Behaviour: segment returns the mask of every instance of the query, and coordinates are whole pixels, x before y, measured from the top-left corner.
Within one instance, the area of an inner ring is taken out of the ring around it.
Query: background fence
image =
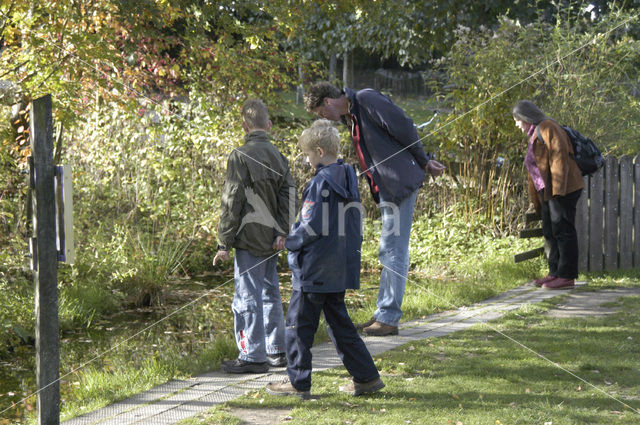
[[[640,154],[634,157],[624,156],[619,159],[612,157],[606,157],[604,167],[590,177],[585,177],[585,190],[577,205],[576,222],[580,254],[579,259],[579,271],[596,271],[640,268]]]
[[[579,272],[594,271],[608,271],[640,268],[640,154],[634,157],[624,156],[619,159],[611,156],[605,158],[605,164],[597,173],[584,177],[585,187],[577,205],[576,218],[576,227],[578,235],[579,253]],[[543,254],[545,249],[541,247],[515,256],[515,262],[523,261]],[[542,229],[525,229],[519,233],[521,237],[542,237]],[[539,221],[539,216],[527,215],[527,223]]]

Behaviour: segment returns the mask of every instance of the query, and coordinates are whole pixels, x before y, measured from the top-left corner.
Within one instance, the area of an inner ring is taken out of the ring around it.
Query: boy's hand
[[[446,167],[442,164],[435,160],[429,160],[425,168],[426,173],[431,175],[435,177],[442,175],[446,169]]]
[[[286,237],[282,236],[277,236],[273,244],[273,249],[280,251],[280,250],[284,250],[285,248]]]
[[[213,266],[216,266],[217,262],[222,262],[230,260],[230,258],[229,251],[222,250],[218,250],[213,260]]]

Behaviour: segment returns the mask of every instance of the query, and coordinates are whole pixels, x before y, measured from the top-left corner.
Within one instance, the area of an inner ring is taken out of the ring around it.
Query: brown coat
[[[582,174],[575,161],[569,155],[573,155],[573,148],[567,134],[555,121],[548,119],[538,124],[543,141],[537,135],[533,145],[533,151],[536,163],[545,182],[544,199],[547,201],[555,196],[563,196],[584,188],[584,184]],[[533,185],[529,177],[530,194]]]

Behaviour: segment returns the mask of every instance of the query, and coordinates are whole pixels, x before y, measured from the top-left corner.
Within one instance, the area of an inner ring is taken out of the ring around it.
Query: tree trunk
[[[352,64],[353,60],[351,52],[344,52],[343,57],[343,87],[352,87],[353,81],[353,68]]]
[[[336,54],[331,54],[329,64],[329,81],[333,83],[337,81],[338,80],[337,69],[337,58]]]
[[[304,77],[301,64],[298,64],[298,70],[300,83],[296,91],[296,104],[300,104],[304,102]]]

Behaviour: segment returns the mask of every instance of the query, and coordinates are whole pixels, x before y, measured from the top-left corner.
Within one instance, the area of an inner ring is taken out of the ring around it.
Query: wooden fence
[[[605,157],[605,166],[593,175],[584,177],[585,187],[577,205],[576,221],[579,249],[579,268],[580,272],[593,271],[606,271],[640,268],[640,154],[634,157],[626,156],[619,159],[612,157]],[[543,247],[514,256],[516,263],[545,253]],[[521,232],[520,237],[533,237],[542,236],[541,229],[528,229]],[[526,222],[536,221],[530,215]]]

